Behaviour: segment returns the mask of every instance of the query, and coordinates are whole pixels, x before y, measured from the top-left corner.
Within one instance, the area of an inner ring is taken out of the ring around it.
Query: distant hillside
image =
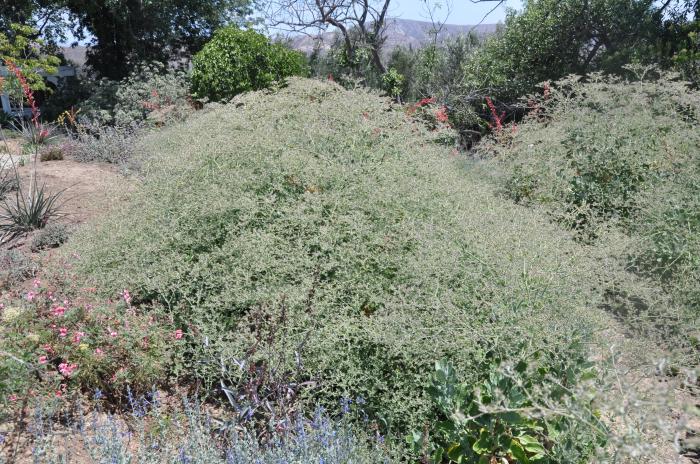
[[[391,19],[387,22],[386,33],[387,38],[385,43],[384,52],[389,52],[398,46],[419,48],[429,40],[429,32],[433,26],[431,22],[402,19]],[[473,30],[477,35],[482,36],[492,34],[497,30],[498,24],[482,24],[477,26],[469,25],[461,25],[445,24],[439,35],[439,40],[468,33]],[[316,37],[311,37],[302,35],[291,38],[291,43],[294,48],[309,54],[313,51],[315,42],[319,37],[322,42],[322,49],[328,50],[332,44],[335,33],[327,32]]]
[[[429,32],[432,27],[431,22],[402,19],[388,19],[386,30],[386,38],[384,53],[388,53],[398,46],[419,48],[429,40]],[[468,33],[473,30],[478,36],[484,36],[495,33],[499,24],[463,25],[445,24],[439,35],[439,40]],[[87,47],[81,45],[74,47],[60,47],[68,62],[80,68],[85,66]],[[308,54],[312,52],[317,38],[304,35],[299,35],[291,38],[291,46],[296,49]],[[329,50],[334,38],[334,32],[327,32],[318,36],[322,41],[322,49]]]

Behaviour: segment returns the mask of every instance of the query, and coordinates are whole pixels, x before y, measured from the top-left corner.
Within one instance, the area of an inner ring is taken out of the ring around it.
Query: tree
[[[291,32],[299,32],[309,34],[316,34],[333,28],[342,36],[347,63],[354,63],[359,50],[365,49],[369,51],[371,61],[376,70],[383,74],[386,70],[381,58],[381,49],[385,39],[384,33],[389,5],[391,0],[270,0],[267,5],[266,18],[269,26]]]
[[[44,42],[40,39],[36,39],[37,31],[31,27],[13,23],[7,32],[0,32],[0,64],[13,66],[20,70],[23,78],[32,91],[44,91],[49,90],[40,72],[51,73],[56,72],[60,61],[57,57],[47,54],[44,48]],[[10,95],[17,97],[22,95],[22,90],[17,76],[9,72],[5,84],[0,91],[9,91]]]
[[[555,79],[571,73],[584,74],[595,70],[618,71],[621,65],[646,53],[655,40],[660,26],[653,0],[531,0],[526,2],[522,13],[509,12],[505,27],[499,35],[489,40],[466,66],[466,81],[471,88],[479,89],[505,99],[513,99],[531,91],[534,85],[544,80]]]
[[[65,0],[68,8],[88,34],[95,38],[88,56],[88,64],[102,76],[117,79],[124,77],[136,63],[144,61],[168,62],[179,57],[188,57],[198,51],[217,29],[227,24],[242,22],[251,12],[251,0],[154,0],[146,2],[141,0]]]
[[[12,35],[12,24],[19,24],[28,26],[33,29],[29,38],[33,40],[41,37],[47,45],[51,45],[60,40],[66,40],[66,32],[69,28],[69,19],[64,0],[2,0],[0,8],[0,31],[5,31],[6,34]]]

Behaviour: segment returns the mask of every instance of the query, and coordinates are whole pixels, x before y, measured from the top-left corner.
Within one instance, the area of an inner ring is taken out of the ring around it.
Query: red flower
[[[9,71],[15,75],[19,82],[27,102],[31,109],[32,115],[32,121],[37,128],[39,128],[39,120],[40,112],[37,106],[32,89],[30,87],[28,82],[22,72],[16,64],[10,60],[5,59],[5,64]]]
[[[499,116],[493,103],[490,97],[486,97],[486,101],[491,113],[494,124],[489,123],[488,125],[492,130],[495,126],[496,131],[500,131],[503,127],[502,122],[503,117],[505,116],[505,111]]]
[[[417,107],[421,107],[425,105],[435,103],[436,99],[433,97],[429,97],[431,98],[424,98],[418,101],[415,106]]]
[[[438,121],[442,123],[446,123],[447,122],[449,118],[447,113],[447,109],[444,105],[435,112],[435,116]]]

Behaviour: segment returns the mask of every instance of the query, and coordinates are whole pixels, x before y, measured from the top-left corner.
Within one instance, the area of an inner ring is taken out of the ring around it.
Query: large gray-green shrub
[[[605,274],[594,260],[560,228],[543,220],[539,214],[501,199],[481,177],[451,155],[449,148],[431,143],[435,135],[409,119],[401,108],[371,92],[345,90],[336,84],[291,78],[288,87],[276,92],[247,93],[182,125],[147,135],[141,149],[150,155],[143,169],[145,181],[124,206],[83,231],[69,245],[69,251],[81,254],[75,269],[108,295],[127,287],[139,303],[158,302],[167,308],[189,342],[186,362],[175,370],[212,386],[236,384],[247,370],[239,367],[253,344],[256,314],[285,315],[281,329],[283,366],[300,384],[303,398],[336,406],[339,399],[362,397],[370,419],[400,436],[410,429],[421,429],[434,407],[424,388],[436,359],[450,359],[467,383],[486,377],[486,358],[547,347],[565,356],[572,340],[584,338],[607,317],[595,307],[603,298],[593,291]],[[258,344],[260,363],[267,356]]]
[[[700,304],[700,224],[698,186],[700,182],[700,94],[668,76],[657,76],[654,70],[629,67],[630,71],[659,78],[648,81],[625,81],[616,77],[589,76],[587,84],[574,77],[555,83],[545,98],[540,97],[529,118],[523,123],[509,143],[489,142],[481,145],[481,154],[491,159],[482,168],[500,184],[505,195],[517,202],[545,208],[554,220],[577,231],[577,236],[623,263],[633,272],[648,279],[647,289],[664,290],[654,296],[654,292],[621,294],[619,289],[609,290],[613,301],[627,300],[625,312],[636,330],[664,333],[661,338],[669,350],[686,353],[689,366],[697,366],[700,335],[697,330]],[[628,246],[616,250],[611,245],[611,236],[620,233],[627,237]]]

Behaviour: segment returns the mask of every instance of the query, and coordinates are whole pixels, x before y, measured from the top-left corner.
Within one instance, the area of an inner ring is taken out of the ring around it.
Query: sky
[[[498,1],[490,1],[475,3],[470,0],[428,0],[432,6],[439,4],[441,8],[436,10],[436,19],[443,21],[449,11],[449,15],[446,22],[450,24],[465,24],[472,25],[478,23],[488,14],[483,23],[496,23],[505,19],[506,6],[512,8],[519,9],[522,5],[521,0],[508,0],[489,14],[490,10],[497,6]],[[426,12],[426,0],[393,0],[389,11],[391,16],[416,20],[429,20],[429,16]]]

